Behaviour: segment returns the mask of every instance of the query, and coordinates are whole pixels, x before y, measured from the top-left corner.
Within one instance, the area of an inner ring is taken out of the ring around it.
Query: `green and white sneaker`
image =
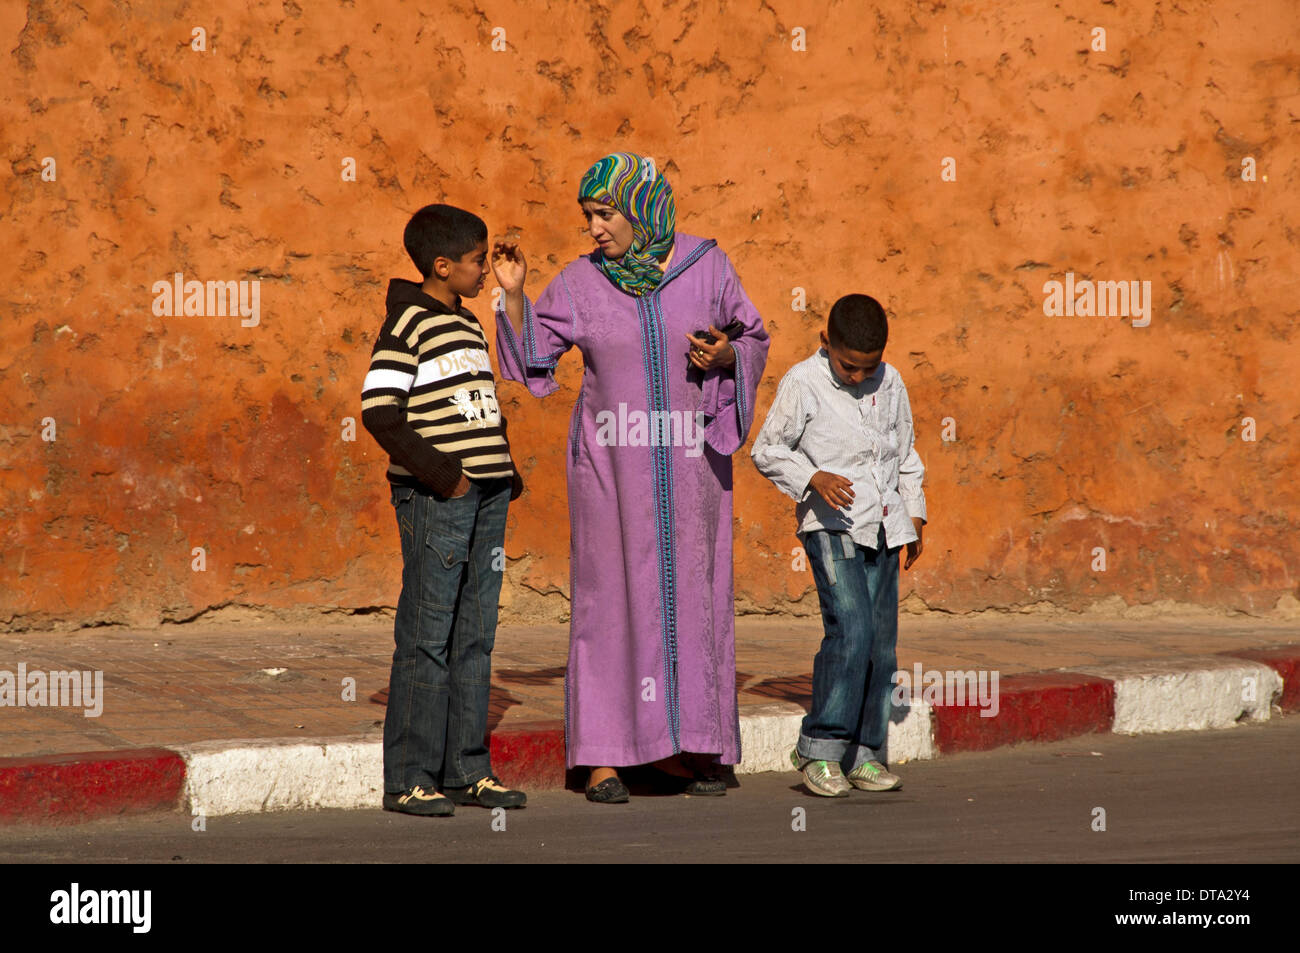
[[[827,797],[847,797],[851,789],[851,785],[845,778],[838,762],[801,758],[795,749],[791,753],[791,761],[796,770],[801,771],[805,785],[812,793]]]
[[[891,773],[878,761],[871,761],[860,765],[846,776],[853,787],[863,790],[880,792],[901,789],[902,785],[902,779]]]

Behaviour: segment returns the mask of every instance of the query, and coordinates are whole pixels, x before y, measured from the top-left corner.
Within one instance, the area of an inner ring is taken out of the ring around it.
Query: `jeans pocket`
[[[814,579],[820,589],[823,583],[829,587],[833,587],[837,580],[828,539],[829,534],[823,531],[818,531],[807,534],[807,551],[813,563]]]
[[[434,608],[449,610],[454,609],[469,558],[469,541],[461,537],[439,532],[430,532],[425,539],[430,559],[425,560],[427,568],[423,584],[424,602]]]
[[[446,535],[438,533],[430,533],[426,540],[426,544],[431,548],[444,569],[452,569],[455,565],[467,563],[469,558],[469,541],[456,536]]]
[[[404,558],[409,558],[409,554],[414,543],[416,522],[414,502],[416,489],[409,487],[391,486],[391,501],[396,515]]]
[[[837,575],[836,563],[854,559],[856,555],[856,547],[848,533],[823,531],[815,531],[808,534],[808,549],[827,585],[833,587],[837,582]]]

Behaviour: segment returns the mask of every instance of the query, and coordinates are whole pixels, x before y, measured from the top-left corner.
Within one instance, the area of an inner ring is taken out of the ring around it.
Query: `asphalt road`
[[[327,811],[207,818],[205,831],[193,831],[190,818],[173,813],[55,828],[0,828],[0,859],[12,863],[382,863],[635,862],[639,863],[754,862],[926,863],[931,862],[1205,863],[1296,862],[1300,855],[1300,719],[1295,716],[1221,731],[1130,737],[1104,735],[1052,744],[1019,746],[898,766],[904,790],[832,800],[806,795],[793,773],[747,776],[723,798],[638,797],[625,806],[590,805],[576,792],[533,792],[526,809],[503,813],[462,807],[453,818],[415,818],[378,811]]]

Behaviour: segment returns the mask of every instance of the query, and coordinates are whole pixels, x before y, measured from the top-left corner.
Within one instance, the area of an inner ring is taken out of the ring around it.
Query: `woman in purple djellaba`
[[[582,178],[578,199],[598,248],[567,265],[532,305],[522,291],[527,264],[517,246],[497,244],[492,265],[504,292],[497,324],[497,351],[503,377],[522,382],[538,398],[556,391],[553,369],[570,346],[580,349],[585,367],[581,391],[573,411],[566,465],[571,524],[571,637],[566,679],[566,742],[568,767],[591,767],[586,797],[606,804],[629,799],[617,767],[650,764],[682,778],[688,794],[725,794],[718,767],[740,761],[734,653],[731,455],[741,448],[752,423],[756,390],[765,365],[769,338],[728,257],[711,240],[676,232],[673,192],[651,162],[627,152],[601,158]]]

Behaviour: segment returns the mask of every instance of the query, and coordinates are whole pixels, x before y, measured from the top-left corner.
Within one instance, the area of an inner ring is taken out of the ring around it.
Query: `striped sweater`
[[[387,315],[374,347],[362,394],[362,423],[391,458],[387,477],[393,485],[425,487],[446,497],[453,494],[462,474],[471,479],[514,477],[516,497],[522,487],[510,454],[505,420],[498,405],[486,339],[476,318],[462,306],[452,309],[425,293],[417,282],[392,278],[387,292]]]

